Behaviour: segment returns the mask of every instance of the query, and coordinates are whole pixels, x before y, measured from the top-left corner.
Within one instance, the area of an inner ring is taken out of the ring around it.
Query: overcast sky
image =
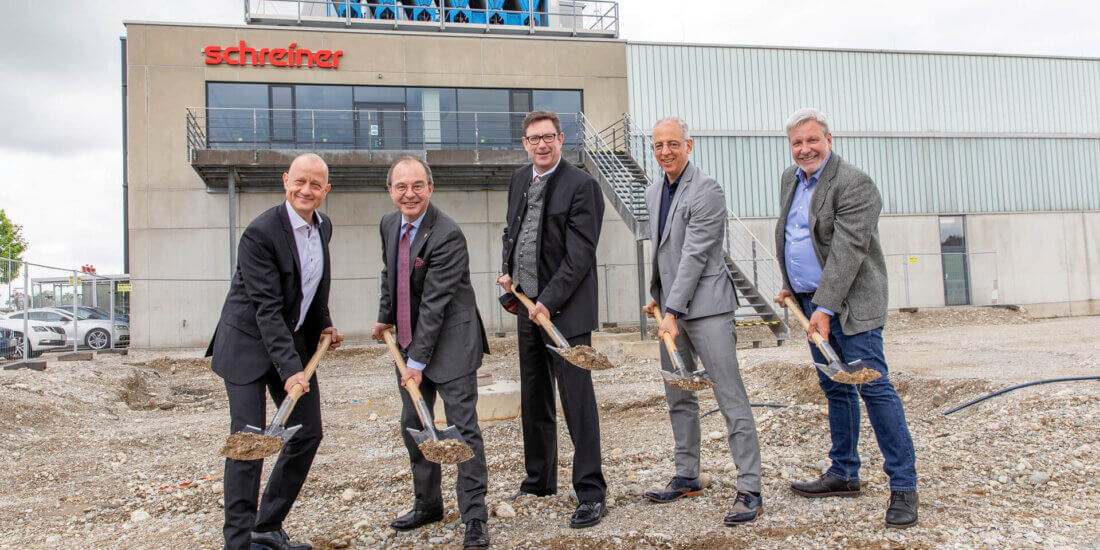
[[[140,0],[47,2],[35,0],[3,0],[1,4],[12,13],[0,21],[0,35],[7,36],[7,47],[0,49],[3,85],[0,89],[0,160],[6,181],[0,185],[0,207],[23,228],[30,246],[25,258],[33,262],[69,267],[92,263],[100,273],[118,273],[122,270],[121,121],[119,38],[125,31],[122,20],[163,21],[242,24],[242,0]],[[855,0],[762,2],[757,0],[666,1],[626,0],[620,2],[622,38],[646,41],[1041,54],[1100,57],[1100,3],[1095,0],[929,0],[918,2]]]

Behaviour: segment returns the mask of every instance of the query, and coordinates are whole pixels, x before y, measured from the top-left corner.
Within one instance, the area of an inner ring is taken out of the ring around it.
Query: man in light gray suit
[[[832,138],[825,115],[812,108],[794,112],[785,125],[794,162],[781,176],[780,213],[776,227],[776,254],[785,283],[779,298],[793,297],[810,320],[810,330],[827,338],[843,362],[860,360],[883,375],[878,380],[856,386],[834,382],[819,371],[819,383],[827,398],[832,446],[830,452],[831,466],[819,479],[791,484],[794,493],[811,498],[836,496],[853,497],[860,495],[858,442],[860,419],[859,400],[861,396],[884,459],[884,469],[890,480],[891,496],[885,518],[886,527],[903,528],[916,524],[918,503],[914,448],[899,397],[888,376],[883,349],[882,330],[886,320],[888,297],[887,273],[877,228],[882,203],[879,191],[870,177],[832,152]],[[809,346],[816,362],[828,363],[812,342]]]
[[[725,264],[722,243],[727,221],[725,196],[717,181],[689,162],[693,144],[686,122],[674,117],[660,120],[653,128],[654,155],[665,174],[664,181],[653,183],[647,190],[646,197],[650,220],[650,238],[654,251],[649,310],[663,313],[657,335],[671,334],[686,365],[694,371],[695,355],[702,361],[715,385],[714,392],[727,426],[729,447],[738,470],[737,496],[732,510],[722,523],[731,526],[754,521],[762,511],[759,444],[755,424],[736,358],[735,312],[738,302],[732,278]],[[700,425],[698,400],[695,392],[679,390],[666,384],[665,389],[675,442],[676,474],[663,491],[647,492],[645,496],[653,502],[663,503],[701,494],[700,475]],[[675,368],[663,345],[661,350],[662,368],[671,371]]]
[[[384,331],[396,325],[398,344],[409,368],[401,384],[410,378],[416,381],[430,410],[437,394],[442,398],[447,419],[454,424],[473,451],[473,458],[458,465],[457,496],[461,517],[466,526],[464,548],[487,548],[489,541],[486,524],[487,469],[476,409],[478,397],[476,372],[489,348],[470,279],[467,244],[460,227],[430,202],[434,186],[429,165],[412,156],[399,159],[390,168],[386,185],[398,210],[383,216],[380,225],[384,265],[377,323],[372,329],[372,338],[381,339]],[[443,519],[440,464],[427,461],[406,428],[423,429],[407,391],[399,389],[402,402],[401,430],[413,473],[415,500],[411,511],[393,520],[391,528],[407,531]]]

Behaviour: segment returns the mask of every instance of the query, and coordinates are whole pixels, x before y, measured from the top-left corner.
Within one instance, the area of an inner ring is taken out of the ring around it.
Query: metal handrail
[[[636,205],[644,205],[644,189],[638,190],[634,182],[634,174],[613,154],[616,150],[612,145],[608,143],[587,117],[581,114],[581,119],[584,129],[583,133],[586,152],[599,171],[609,183],[619,199],[624,203],[636,222],[643,222],[648,220],[648,213],[640,209]],[[622,191],[626,186],[626,193]]]
[[[582,5],[556,9],[536,10],[534,0],[529,1],[526,9],[515,10],[487,7],[480,8],[449,6],[442,0],[427,0],[426,5],[410,5],[395,1],[339,0],[243,0],[245,22],[250,24],[287,23],[292,22],[296,25],[323,24],[342,24],[347,27],[360,26],[392,27],[414,26],[418,29],[446,31],[449,25],[463,25],[489,33],[526,28],[529,35],[551,31],[566,32],[575,35],[582,32],[606,34],[619,37],[619,8],[617,0],[585,0]],[[554,17],[568,18],[572,25],[564,27],[551,27]],[[465,15],[468,20],[464,22],[448,22],[448,16]],[[375,18],[372,14],[387,10],[392,17]],[[409,18],[413,13],[427,20]],[[324,6],[324,15],[316,13]],[[584,12],[591,5],[592,13]]]
[[[523,150],[519,123],[528,112],[370,110],[366,109],[293,109],[192,107],[186,111],[188,159],[193,162],[195,151],[213,149],[249,150],[293,148],[359,150],[461,149],[466,150]],[[580,113],[560,113],[559,117],[565,124],[567,150],[578,150],[581,146],[580,134],[582,125]],[[398,124],[393,133],[383,128],[387,124]]]

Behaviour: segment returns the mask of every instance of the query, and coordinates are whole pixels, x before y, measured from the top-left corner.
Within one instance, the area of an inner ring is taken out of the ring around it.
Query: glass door
[[[403,103],[356,102],[354,107],[355,113],[356,139],[356,147],[364,149],[399,150],[408,148],[405,115],[405,107]]]
[[[942,266],[944,281],[945,306],[963,305],[971,304],[970,292],[968,256],[966,252],[965,218],[961,216],[945,216],[939,218]]]

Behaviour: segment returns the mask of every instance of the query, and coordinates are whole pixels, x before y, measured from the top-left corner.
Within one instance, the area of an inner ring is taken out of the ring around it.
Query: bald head
[[[283,174],[284,188],[286,192],[286,199],[295,211],[305,220],[309,223],[313,223],[313,214],[321,204],[331,187],[328,181],[328,166],[320,156],[313,153],[306,153],[294,158],[287,172]]]

